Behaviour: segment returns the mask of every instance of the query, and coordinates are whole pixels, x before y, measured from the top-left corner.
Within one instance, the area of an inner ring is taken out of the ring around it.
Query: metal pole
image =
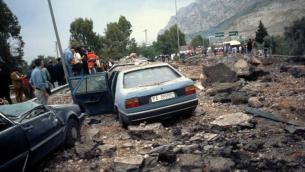
[[[149,45],[148,44],[148,40],[147,29],[144,30],[145,34],[145,46]]]
[[[57,41],[55,41],[56,51],[56,58],[60,57],[59,56],[58,52],[58,48]]]
[[[63,67],[65,75],[67,81],[68,83],[68,75],[64,59],[64,55],[61,44],[59,37],[59,36],[56,24],[54,15],[52,5],[50,0],[48,0],[48,4],[49,6],[50,12],[52,19],[53,24],[56,37],[59,50],[60,54]]]
[[[176,14],[176,19],[177,33],[178,48],[178,55],[180,61],[180,41],[179,34],[178,23],[177,8],[177,0],[175,0],[175,4]]]

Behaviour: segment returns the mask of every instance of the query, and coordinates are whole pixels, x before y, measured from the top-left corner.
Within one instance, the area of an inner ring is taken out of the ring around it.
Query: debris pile
[[[190,61],[183,63],[175,63],[174,65],[179,71],[188,76],[197,76],[192,78],[197,81],[201,78],[204,89],[198,91],[199,105],[191,118],[178,118],[165,120],[160,123],[144,123],[136,126],[132,126],[127,130],[120,127],[115,115],[106,115],[90,117],[85,121],[85,125],[82,130],[82,137],[75,147],[68,150],[59,150],[42,163],[40,167],[41,171],[185,171],[294,171],[305,171],[305,164],[305,107],[305,77],[301,75],[296,76],[282,67],[290,65],[302,65],[302,60],[272,59],[265,60],[257,58],[245,59],[241,57],[211,57],[200,60],[196,59],[196,65]]]

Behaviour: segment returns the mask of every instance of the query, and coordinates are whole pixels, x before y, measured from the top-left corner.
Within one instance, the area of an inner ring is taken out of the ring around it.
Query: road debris
[[[193,80],[201,84],[200,79],[206,80],[210,82],[203,82],[205,88],[198,92],[199,104],[193,116],[189,118],[177,117],[154,124],[148,123],[132,126],[127,130],[121,128],[115,116],[113,114],[90,117],[85,121],[85,126],[82,131],[82,139],[75,147],[65,151],[59,150],[52,155],[40,165],[39,171],[74,171],[79,172],[88,171],[168,171],[267,171],[271,169],[275,171],[305,171],[305,137],[304,133],[305,117],[305,91],[304,87],[305,77],[295,77],[287,71],[280,70],[282,65],[302,65],[304,61],[296,59],[289,60],[276,57],[268,61],[257,57],[249,59],[238,56],[218,57],[198,58],[191,59],[183,63],[175,62],[174,66],[182,73],[188,76],[193,76]],[[230,78],[218,67],[219,72],[207,71],[212,74],[204,76],[204,66],[224,66],[234,78]],[[247,74],[249,68],[250,74],[247,78],[239,74]],[[273,120],[266,120],[258,116]],[[222,83],[219,81],[231,81]]]

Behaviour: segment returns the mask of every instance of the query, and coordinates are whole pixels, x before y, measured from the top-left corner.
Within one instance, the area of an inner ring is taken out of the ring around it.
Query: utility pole
[[[177,32],[177,36],[178,50],[178,55],[180,61],[180,43],[179,32],[178,23],[177,8],[177,0],[175,0],[175,4],[176,16],[176,20]]]
[[[149,45],[148,44],[148,40],[147,29],[144,30],[145,34],[145,46]]]
[[[55,33],[57,41],[57,43],[59,50],[60,54],[63,67],[66,79],[68,82],[69,77],[67,71],[66,64],[65,66],[64,56],[61,44],[59,37],[58,31],[57,28],[55,19],[53,11],[52,5],[50,0],[48,0],[48,3],[49,7],[52,20]]]
[[[58,45],[56,40],[55,42],[56,54],[56,58],[60,57],[59,56],[58,51]]]

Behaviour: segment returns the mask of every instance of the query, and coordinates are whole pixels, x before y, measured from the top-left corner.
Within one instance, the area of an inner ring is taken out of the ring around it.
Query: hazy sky
[[[164,28],[171,16],[175,15],[175,0],[86,0],[52,0],[52,3],[63,49],[67,47],[70,34],[69,32],[70,24],[73,20],[79,17],[88,18],[92,19],[94,24],[94,31],[102,35],[103,35],[107,23],[117,21],[120,15],[124,15],[131,23],[133,32],[131,36],[135,38],[140,45],[145,39],[144,29],[148,29],[148,41],[151,42],[155,40],[160,29]],[[22,28],[21,34],[25,43],[24,51],[25,53],[24,59],[29,61],[37,57],[38,54],[56,56],[55,45],[56,40],[49,10],[47,0],[4,0],[12,11],[17,17]],[[178,8],[183,7],[196,0],[177,0]]]

